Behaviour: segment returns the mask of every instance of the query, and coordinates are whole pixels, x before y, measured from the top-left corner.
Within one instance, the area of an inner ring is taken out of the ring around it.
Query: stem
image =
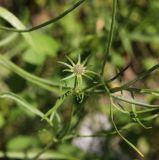
[[[0,27],[1,30],[16,32],[30,32],[44,27],[48,25],[56,22],[61,19],[75,9],[85,1],[86,0],[80,0],[71,7],[67,10],[62,13],[56,17],[39,25],[28,29],[22,29],[18,30],[13,28],[1,26]]]
[[[59,92],[59,85],[54,83],[54,82],[47,80],[44,79],[34,75],[24,70],[13,63],[2,55],[0,55],[0,65],[2,65],[8,69],[14,72],[28,81],[34,84],[35,84],[40,87],[47,90],[52,92],[57,93]],[[63,88],[65,88],[64,85]]]
[[[112,99],[110,96],[110,104],[111,102],[110,107],[110,114],[112,123],[116,131],[121,138],[133,149],[135,150],[133,151],[136,151],[141,157],[145,157],[144,156],[136,146],[132,144],[129,140],[124,137],[118,129],[114,121],[114,117],[112,105]]]
[[[105,58],[103,63],[101,75],[105,74],[104,73],[104,69],[106,64],[106,62],[110,53],[110,48],[112,43],[114,30],[115,20],[116,14],[117,0],[113,0],[113,4],[112,19],[111,26],[109,34],[108,46],[107,46]]]
[[[38,160],[41,155],[45,152],[52,146],[54,142],[58,142],[56,141],[58,140],[54,139],[48,143],[44,148],[44,149],[39,152],[36,156],[31,159],[32,160]]]

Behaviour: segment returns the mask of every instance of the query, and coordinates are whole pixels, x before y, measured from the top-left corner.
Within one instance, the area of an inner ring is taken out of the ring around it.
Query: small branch
[[[71,7],[67,10],[62,13],[56,17],[39,25],[28,29],[22,29],[18,30],[13,28],[1,26],[0,27],[1,30],[16,32],[30,32],[44,27],[50,24],[54,23],[58,21],[68,14],[75,9],[84,2],[86,1],[84,0],[80,0]]]

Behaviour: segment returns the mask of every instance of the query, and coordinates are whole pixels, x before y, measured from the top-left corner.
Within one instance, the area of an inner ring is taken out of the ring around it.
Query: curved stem
[[[102,69],[101,75],[105,74],[104,73],[104,69],[106,64],[106,62],[110,53],[110,48],[112,43],[114,30],[115,21],[116,13],[117,4],[117,0],[113,0],[113,4],[112,19],[111,26],[109,34],[108,47],[107,45],[106,53],[103,64]]]
[[[124,137],[118,129],[114,121],[114,117],[112,105],[110,103],[110,114],[112,123],[116,131],[121,138],[133,149],[135,150],[133,151],[136,151],[141,157],[145,157],[144,156],[136,146],[132,144],[129,140]],[[112,99],[110,96],[110,101],[112,104]]]
[[[57,93],[59,93],[59,89],[57,88],[61,87],[59,85],[54,83],[54,82],[41,78],[30,73],[17,66],[17,65],[13,63],[2,55],[0,55],[0,65],[2,65],[8,69],[14,72],[28,81],[39,86],[40,87],[52,92]],[[63,88],[68,88],[64,86],[63,86]]]
[[[16,32],[30,32],[44,27],[50,24],[54,23],[58,21],[68,14],[75,9],[85,1],[86,0],[80,0],[71,7],[67,10],[62,13],[56,17],[39,25],[28,29],[22,29],[18,30],[13,28],[1,26],[0,27],[1,30]]]

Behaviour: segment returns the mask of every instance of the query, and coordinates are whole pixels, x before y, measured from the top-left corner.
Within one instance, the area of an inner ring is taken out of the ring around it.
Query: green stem
[[[110,50],[113,38],[114,28],[115,22],[116,12],[117,4],[117,0],[113,0],[113,4],[112,19],[111,26],[109,34],[108,47],[107,45],[106,53],[103,64],[102,69],[101,75],[105,74],[104,73],[104,70],[108,57],[110,53]]]
[[[68,14],[75,9],[84,2],[86,1],[84,0],[80,0],[71,7],[67,10],[62,13],[56,17],[39,25],[28,29],[20,29],[18,30],[13,28],[1,26],[0,27],[1,30],[16,32],[30,32],[44,27],[50,24],[54,23],[58,21]]]
[[[148,104],[141,102],[136,101],[132,99],[127,99],[119,96],[111,95],[112,97],[118,100],[131,104],[139,105],[139,106],[153,108],[159,108],[159,105],[154,105]]]
[[[44,149],[39,152],[36,156],[31,159],[32,160],[38,160],[40,156],[50,148],[54,143],[54,142],[58,142],[56,141],[58,140],[54,139],[48,143],[44,148]]]
[[[54,83],[48,80],[46,80],[44,79],[31,74],[24,70],[19,67],[6,58],[4,56],[0,55],[0,65],[2,64],[3,66],[19,75],[20,76],[32,83],[38,85],[40,87],[52,92],[60,94],[59,93],[59,89],[57,88],[61,87],[57,84],[54,84]]]
[[[142,157],[144,157],[144,155],[140,152],[138,148],[132,144],[129,140],[124,137],[118,129],[114,121],[114,118],[112,105],[110,105],[110,114],[113,125],[116,131],[121,138],[132,148]],[[112,99],[110,96],[110,101],[112,104]]]

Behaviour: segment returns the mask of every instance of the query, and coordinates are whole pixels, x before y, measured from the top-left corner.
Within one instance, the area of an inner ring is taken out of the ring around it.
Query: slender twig
[[[54,139],[48,143],[44,148],[44,149],[39,152],[36,156],[31,159],[31,160],[35,160],[39,159],[40,156],[50,148],[53,144],[54,143],[58,141],[55,139]]]
[[[39,25],[28,29],[22,29],[18,30],[10,27],[5,27],[0,25],[0,29],[2,30],[16,32],[30,32],[44,27],[50,24],[54,23],[58,21],[68,14],[75,9],[84,2],[87,0],[80,0],[71,7],[67,10],[62,13],[56,17]]]
[[[127,65],[127,66],[120,71],[118,72],[120,73],[118,73],[113,77],[106,82],[112,82],[113,81],[123,74],[130,66],[130,64]]]
[[[101,75],[105,74],[104,73],[104,69],[106,64],[106,62],[110,53],[110,48],[112,43],[114,30],[115,21],[116,13],[117,4],[117,0],[113,0],[113,4],[112,19],[111,26],[109,34],[109,38],[107,47],[106,52],[106,53],[103,64],[102,69]]]

